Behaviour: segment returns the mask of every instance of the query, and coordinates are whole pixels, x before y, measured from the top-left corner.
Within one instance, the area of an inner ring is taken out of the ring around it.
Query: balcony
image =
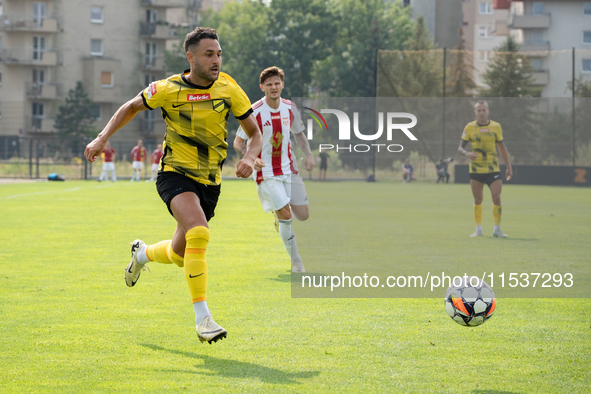
[[[140,0],[142,6],[154,8],[183,8],[188,6],[188,0]]]
[[[549,71],[547,70],[537,70],[533,72],[533,80],[532,84],[535,85],[547,85],[549,82]]]
[[[38,99],[51,100],[62,99],[62,84],[56,83],[45,83],[41,84],[32,82],[25,82],[25,90],[27,98]]]
[[[550,24],[550,14],[533,15],[531,14],[526,15],[510,14],[507,21],[507,26],[512,29],[540,29],[549,28]]]
[[[179,27],[175,25],[170,25],[166,23],[153,23],[141,22],[140,28],[140,32],[141,36],[145,38],[156,39],[177,39],[179,36],[178,31]]]
[[[546,56],[548,51],[550,50],[550,44],[547,40],[542,42],[527,42],[520,44],[519,52],[526,52],[526,56]]]
[[[165,67],[164,62],[164,56],[162,55],[157,55],[155,56],[143,54],[142,57],[143,60],[142,65],[142,69],[145,70],[164,71]]]
[[[50,50],[34,51],[32,48],[28,50],[24,48],[19,48],[17,49],[6,49],[0,50],[0,63],[3,63],[7,65],[20,65],[49,66],[56,66],[60,64],[60,52],[56,50]]]
[[[42,116],[27,116],[25,119],[25,129],[27,132],[40,133],[50,133],[54,132],[54,127],[55,119],[51,118],[47,118]]]
[[[56,33],[60,31],[59,21],[58,21],[57,17],[52,16],[48,16],[40,18],[35,16],[32,14],[8,14],[4,15],[0,15],[0,31],[21,31],[39,33]]]

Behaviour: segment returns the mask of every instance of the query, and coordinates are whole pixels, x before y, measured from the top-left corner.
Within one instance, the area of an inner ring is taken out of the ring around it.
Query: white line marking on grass
[[[60,191],[52,190],[48,190],[46,191],[42,191],[30,193],[21,194],[8,196],[4,198],[0,198],[1,199],[12,199],[21,197],[25,197],[35,195],[45,194],[52,193],[59,193]],[[67,193],[65,192],[69,192],[76,191],[82,189],[82,187],[78,187],[74,188],[61,191],[62,192]]]

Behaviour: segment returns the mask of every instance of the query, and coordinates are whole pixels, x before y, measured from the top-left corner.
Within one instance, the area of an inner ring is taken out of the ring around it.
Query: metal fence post
[[[576,164],[576,147],[575,142],[576,144],[576,103],[575,96],[576,98],[575,89],[575,46],[572,49],[572,129],[572,152],[573,168]]]

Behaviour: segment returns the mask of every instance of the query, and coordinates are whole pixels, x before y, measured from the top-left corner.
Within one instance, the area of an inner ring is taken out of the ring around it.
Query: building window
[[[493,3],[480,3],[479,6],[479,13],[485,15],[490,15],[494,14]]]
[[[114,85],[114,73],[112,72],[104,72],[104,70],[101,74],[101,87],[113,87]]]
[[[158,48],[157,47],[157,43],[153,42],[146,42],[145,45],[146,50],[145,55],[145,65],[146,67],[151,68],[155,67]]]
[[[103,23],[104,21],[103,11],[103,7],[99,6],[92,6],[91,9],[91,22],[94,23]]]
[[[492,36],[492,30],[490,26],[478,26],[478,37],[481,38],[488,38]]]
[[[543,71],[543,60],[541,59],[532,59],[531,62],[532,67],[534,71]]]
[[[92,110],[91,108],[93,118],[94,118],[98,121],[102,120],[102,108],[101,106],[97,104],[92,107]]]
[[[90,52],[91,56],[102,56],[103,54],[103,41],[100,39],[91,39],[91,48]]]
[[[543,44],[545,43],[544,36],[544,30],[542,29],[532,29],[530,35],[530,43],[533,44]]]
[[[34,36],[33,39],[33,60],[36,61],[41,61],[43,56],[43,52],[45,51],[45,37],[39,36]]]
[[[156,10],[152,10],[148,9],[147,11],[146,9],[146,22],[151,23],[156,23],[158,20],[158,13]]]
[[[494,51],[477,51],[477,58],[478,60],[483,62],[487,62],[493,59],[494,57]]]
[[[544,13],[544,4],[541,2],[534,2],[532,5],[532,15],[543,15]]]
[[[591,73],[591,59],[583,59],[582,62],[582,71],[585,73]]]
[[[591,3],[584,3],[583,6],[583,14],[586,16],[591,16]]]
[[[46,13],[46,6],[45,2],[34,2],[33,5],[33,20],[36,26],[38,27],[42,27],[43,25],[43,19],[45,19]]]
[[[584,31],[583,34],[583,44],[591,44],[591,31]]]

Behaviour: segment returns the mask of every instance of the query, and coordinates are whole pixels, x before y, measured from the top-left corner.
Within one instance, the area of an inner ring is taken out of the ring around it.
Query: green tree
[[[325,22],[334,24],[336,31],[332,40],[332,44],[325,59],[318,59],[314,67],[313,74],[314,85],[324,92],[331,96],[339,97],[372,97],[376,95],[376,82],[377,52],[381,49],[403,49],[403,43],[411,37],[412,20],[410,7],[403,8],[400,2],[391,3],[380,0],[371,0],[367,1],[357,0],[329,1],[332,17]]]
[[[219,13],[205,13],[201,24],[217,29],[223,53],[222,71],[227,73],[234,78],[247,94],[251,101],[257,100],[262,94],[259,85],[258,77],[263,69],[275,65],[276,57],[272,46],[273,40],[269,34],[270,26],[270,8],[260,0],[256,1],[245,1],[241,3],[234,2],[226,4]]]
[[[381,63],[378,71],[385,85],[381,96],[408,97],[436,97],[442,94],[442,50],[435,50],[435,45],[426,27],[423,16],[419,16],[412,27],[412,34],[404,43],[404,50],[384,52],[381,58]]]
[[[533,68],[530,62],[524,54],[518,52],[519,46],[510,35],[500,46],[494,49],[495,54],[487,70],[483,73],[482,77],[484,81],[488,86],[480,91],[480,96],[491,97],[536,97],[540,95],[541,89],[532,86],[533,78]]]
[[[288,98],[293,97],[303,97],[308,96],[309,87],[312,81],[311,75],[315,62],[324,58],[331,47],[333,41],[327,38],[336,36],[337,30],[326,2],[322,0],[273,0],[270,5],[270,29],[269,34],[272,38],[269,44],[276,55],[275,59],[276,65],[285,71],[286,81],[283,95]]]
[[[94,104],[89,98],[87,93],[84,88],[82,82],[78,81],[74,89],[70,89],[63,105],[58,108],[58,113],[55,118],[54,128],[60,137],[91,137],[96,134],[96,130],[93,124],[96,119],[96,115],[94,111]]]
[[[449,69],[449,76],[446,81],[446,96],[453,97],[461,97],[472,96],[472,91],[477,88],[477,86],[473,78],[473,74],[474,68],[472,64],[473,59],[471,53],[465,50],[463,35],[463,29],[459,27],[459,44],[451,51],[452,58]]]

